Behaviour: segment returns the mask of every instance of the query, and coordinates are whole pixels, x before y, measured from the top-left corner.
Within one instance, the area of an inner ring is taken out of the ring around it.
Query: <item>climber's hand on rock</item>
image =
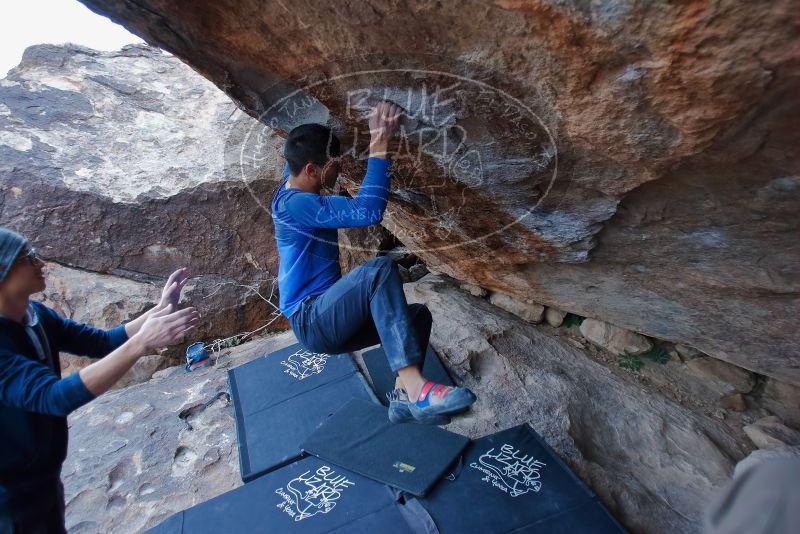
[[[189,273],[188,268],[184,267],[172,273],[168,279],[163,289],[160,301],[158,305],[159,310],[160,309],[172,304],[173,309],[177,309],[182,290],[189,278]]]
[[[372,109],[369,119],[369,125],[371,138],[370,147],[370,157],[378,157],[385,158],[388,150],[388,145],[389,141],[397,130],[401,116],[403,112],[402,108],[393,103],[385,101],[381,101]]]
[[[196,309],[191,307],[176,311],[171,304],[150,314],[136,335],[143,348],[145,354],[173,344],[177,342],[199,322],[200,316]]]

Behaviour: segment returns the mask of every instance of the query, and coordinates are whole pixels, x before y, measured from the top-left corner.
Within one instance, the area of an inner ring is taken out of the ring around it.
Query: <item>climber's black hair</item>
[[[284,151],[284,156],[287,161],[292,175],[297,176],[306,164],[310,162],[323,166],[329,158],[340,156],[340,142],[334,133],[328,128],[319,124],[303,124],[291,130],[285,142]]]

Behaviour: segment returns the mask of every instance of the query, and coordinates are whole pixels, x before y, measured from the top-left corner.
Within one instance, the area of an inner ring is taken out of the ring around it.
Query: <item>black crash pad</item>
[[[357,368],[350,354],[337,354],[333,355],[308,352],[298,344],[294,344],[229,370],[229,379],[235,401],[237,396],[246,401],[246,406],[238,403],[246,413],[260,410],[333,380],[355,373]]]
[[[374,391],[378,399],[384,406],[388,406],[387,393],[395,389],[395,376],[390,367],[382,346],[362,353],[362,357],[372,383]],[[429,345],[424,359],[422,373],[428,379],[447,386],[455,386],[433,348]]]
[[[424,497],[418,500],[428,512],[442,534],[455,533],[459,534],[472,533],[489,534],[534,532],[607,534],[625,532],[598,501],[594,493],[575,475],[549,446],[527,424],[475,440],[466,450],[458,470],[444,478]]]
[[[151,530],[150,534],[219,534],[289,533],[310,534],[334,532],[407,534],[422,531],[406,521],[415,519],[401,512],[402,506],[395,502],[391,490],[385,486],[313,457],[307,457],[274,471],[240,487],[172,516]]]
[[[233,369],[228,374],[235,411],[242,480],[248,482],[261,475],[295,460],[301,456],[300,443],[325,419],[353,397],[377,404],[365,381],[349,355],[329,355],[309,353],[296,344]]]
[[[452,465],[469,442],[468,438],[434,426],[409,423],[393,424],[388,420],[387,409],[377,404],[354,399],[337,411],[314,431],[301,445],[303,450],[354,472],[415,495],[423,495]]]

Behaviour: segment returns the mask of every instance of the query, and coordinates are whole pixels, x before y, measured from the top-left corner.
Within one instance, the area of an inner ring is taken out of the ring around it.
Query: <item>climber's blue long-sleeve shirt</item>
[[[58,478],[67,450],[67,414],[94,398],[76,372],[62,379],[58,353],[65,352],[97,358],[103,357],[124,343],[128,338],[123,325],[110,330],[99,330],[61,317],[53,310],[38,302],[31,302],[31,307],[41,327],[37,332],[44,335],[44,343],[38,336],[32,340],[34,330],[5,317],[0,317],[0,505],[9,494],[35,488],[38,481],[47,482]]]
[[[352,198],[341,196],[325,196],[285,187],[290,174],[288,165],[285,166],[283,180],[272,200],[271,205],[280,262],[278,280],[280,297],[279,304],[282,313],[287,317],[291,316],[305,297],[322,293],[341,278],[337,228],[370,226],[381,221],[387,204],[390,181],[389,175],[390,161],[381,158],[369,157],[366,175],[356,196]]]

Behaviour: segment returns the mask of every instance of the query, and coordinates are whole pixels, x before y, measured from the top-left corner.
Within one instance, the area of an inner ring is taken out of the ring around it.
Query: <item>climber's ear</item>
[[[308,177],[313,178],[319,178],[320,174],[319,171],[318,166],[311,162],[309,162],[304,165],[303,170]]]

